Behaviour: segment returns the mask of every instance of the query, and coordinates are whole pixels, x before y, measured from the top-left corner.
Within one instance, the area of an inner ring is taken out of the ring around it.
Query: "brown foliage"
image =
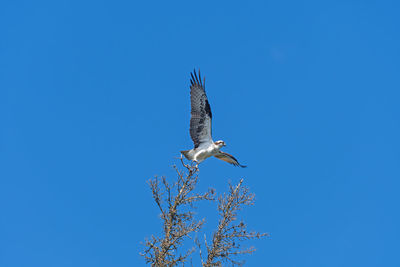
[[[163,234],[160,236],[153,236],[145,242],[145,250],[141,254],[151,266],[183,266],[190,263],[189,257],[197,248],[193,246],[182,253],[177,252],[182,251],[186,240],[193,240],[193,245],[197,245],[200,255],[201,265],[205,267],[218,266],[222,266],[222,262],[229,262],[233,266],[244,263],[236,260],[236,256],[240,254],[250,254],[256,250],[252,247],[245,249],[240,248],[241,241],[255,239],[267,236],[265,233],[251,232],[247,232],[245,223],[243,221],[237,222],[237,213],[243,206],[250,205],[254,205],[254,194],[250,193],[248,189],[242,185],[243,179],[235,186],[229,185],[229,191],[218,197],[218,202],[219,220],[217,228],[212,237],[212,242],[208,244],[205,237],[204,241],[207,254],[203,259],[202,247],[198,239],[193,236],[195,232],[199,232],[206,220],[198,220],[194,218],[194,206],[195,202],[203,200],[215,200],[215,191],[211,189],[204,193],[200,194],[194,192],[196,186],[198,181],[198,174],[199,170],[197,166],[185,164],[181,157],[181,162],[186,172],[181,171],[174,165],[178,178],[173,184],[167,182],[166,177],[150,179],[149,183],[153,197],[161,213],[160,215],[163,225]]]

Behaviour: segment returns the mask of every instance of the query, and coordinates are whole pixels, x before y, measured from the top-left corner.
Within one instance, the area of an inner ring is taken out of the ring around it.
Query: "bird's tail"
[[[193,159],[192,155],[191,150],[187,150],[183,151],[179,151],[185,156],[186,159],[191,160]]]

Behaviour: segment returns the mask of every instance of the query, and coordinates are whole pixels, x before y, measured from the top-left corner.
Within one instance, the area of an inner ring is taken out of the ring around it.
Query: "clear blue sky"
[[[4,1],[0,5],[0,265],[5,267],[34,266],[46,267],[63,266],[145,266],[139,253],[144,238],[159,230],[158,213],[145,181],[157,174],[174,178],[171,168],[180,150],[192,148],[189,132],[189,73],[196,66],[206,77],[207,92],[213,112],[213,139],[224,139],[228,145],[225,150],[234,155],[249,168],[239,169],[212,158],[201,164],[200,188],[214,187],[219,193],[225,189],[228,181],[236,182],[242,177],[257,197],[257,203],[242,214],[250,228],[272,233],[270,239],[254,242],[259,251],[247,258],[247,266],[399,266],[400,184],[400,4],[396,1],[250,1],[194,1]],[[215,225],[216,215],[209,215],[208,227]]]

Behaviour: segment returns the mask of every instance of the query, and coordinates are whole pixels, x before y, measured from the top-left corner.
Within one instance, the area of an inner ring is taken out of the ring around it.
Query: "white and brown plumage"
[[[225,142],[221,140],[214,142],[212,139],[212,127],[211,123],[212,119],[212,112],[205,91],[205,79],[202,83],[200,72],[200,70],[198,76],[195,70],[191,75],[191,84],[190,88],[191,104],[190,136],[194,144],[194,148],[190,150],[182,151],[181,152],[188,160],[192,160],[198,163],[202,162],[209,157],[214,156],[219,159],[227,162],[236,166],[245,167],[238,162],[236,158],[229,154],[219,150],[224,146],[226,146]]]

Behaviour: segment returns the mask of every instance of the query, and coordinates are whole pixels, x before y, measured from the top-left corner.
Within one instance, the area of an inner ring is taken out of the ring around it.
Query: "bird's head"
[[[225,142],[221,140],[214,142],[214,144],[219,148],[226,146]]]

